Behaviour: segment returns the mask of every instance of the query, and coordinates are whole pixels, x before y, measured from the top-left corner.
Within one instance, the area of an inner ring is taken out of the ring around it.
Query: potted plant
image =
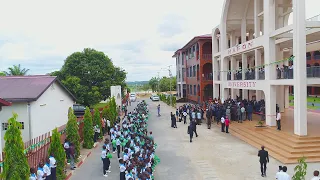
[[[259,120],[257,125],[255,126],[257,130],[258,129],[261,130],[259,129],[264,128],[267,126],[265,126],[263,121],[261,120]]]

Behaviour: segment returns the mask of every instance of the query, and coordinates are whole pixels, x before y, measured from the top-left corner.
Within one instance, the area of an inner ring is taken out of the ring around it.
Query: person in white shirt
[[[221,120],[221,132],[225,132],[225,119],[222,115]]]
[[[119,159],[119,162],[120,166],[119,164],[120,172],[120,180],[125,180],[125,173],[126,169],[123,159]]]
[[[280,132],[281,128],[281,113],[279,112],[278,111],[276,116],[277,126],[277,130],[279,130]]]
[[[44,164],[43,168],[44,170],[45,175],[46,173],[46,180],[52,180],[51,175],[51,174],[50,159],[48,158],[46,162],[46,164]]]
[[[282,171],[278,172],[276,176],[276,179],[279,180],[291,180],[291,178],[287,173],[287,168],[288,167],[284,166],[282,167]]]
[[[185,111],[183,112],[184,124],[187,124],[186,120],[187,116],[187,112]]]
[[[37,180],[44,180],[46,176],[46,175],[43,168],[44,166],[43,162],[40,162],[38,167],[37,174]]]
[[[103,176],[107,177],[108,176],[107,173],[112,171],[109,171],[110,161],[107,157],[107,154],[108,150],[107,150],[105,145],[104,144],[102,150],[101,154],[101,158],[103,163]]]
[[[51,180],[56,180],[57,179],[56,176],[56,158],[55,160],[54,155],[52,152],[49,158],[50,162],[51,174]]]
[[[120,150],[121,152],[120,145],[121,145],[120,136],[118,135],[116,139],[117,155],[119,160],[120,156]]]
[[[315,176],[310,180],[320,180],[319,173],[318,169],[317,171],[316,169],[313,174]]]
[[[64,144],[64,148],[66,153],[67,159],[70,159],[70,155],[69,142],[66,138]]]
[[[30,175],[29,180],[37,180],[37,177],[35,168],[30,168]]]
[[[111,124],[109,119],[105,122],[107,123],[107,127],[108,135],[110,135],[110,130]]]

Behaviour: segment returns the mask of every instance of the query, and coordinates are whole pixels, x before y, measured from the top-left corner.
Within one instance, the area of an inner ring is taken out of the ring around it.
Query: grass
[[[91,108],[103,108],[108,104],[106,103],[99,103],[95,105]]]
[[[320,103],[320,98],[318,97],[307,97],[307,102],[310,103]],[[312,110],[316,110],[320,109],[320,106],[314,106],[308,105],[307,108]],[[290,106],[294,106],[293,99],[294,101],[294,96],[291,96],[290,94],[289,99],[291,102],[289,104]]]
[[[311,102],[320,103],[320,98],[318,97],[309,97],[311,96],[307,97],[307,102],[313,103]],[[294,96],[290,95],[289,98],[289,100],[294,100]]]

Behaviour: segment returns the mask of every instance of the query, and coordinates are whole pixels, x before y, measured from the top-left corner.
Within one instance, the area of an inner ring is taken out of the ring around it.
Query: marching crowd
[[[109,131],[110,137],[105,139],[105,143],[102,148],[101,157],[103,164],[103,175],[107,177],[111,167],[110,160],[113,154],[117,153],[117,157],[119,162],[120,174],[120,180],[133,180],[137,179],[142,180],[149,180],[153,179],[153,172],[156,165],[159,161],[159,158],[155,155],[156,143],[155,145],[152,135],[150,131],[148,136],[147,124],[148,118],[147,116],[148,112],[148,108],[146,103],[143,101],[139,103],[134,111],[129,113],[125,115],[121,122],[117,121],[114,125]]]

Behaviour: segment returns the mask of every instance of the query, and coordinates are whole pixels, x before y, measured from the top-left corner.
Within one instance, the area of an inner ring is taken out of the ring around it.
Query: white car
[[[152,95],[151,98],[152,101],[159,101],[160,99],[158,95]]]
[[[130,96],[130,100],[131,102],[135,102],[137,98],[135,93],[131,93]]]

